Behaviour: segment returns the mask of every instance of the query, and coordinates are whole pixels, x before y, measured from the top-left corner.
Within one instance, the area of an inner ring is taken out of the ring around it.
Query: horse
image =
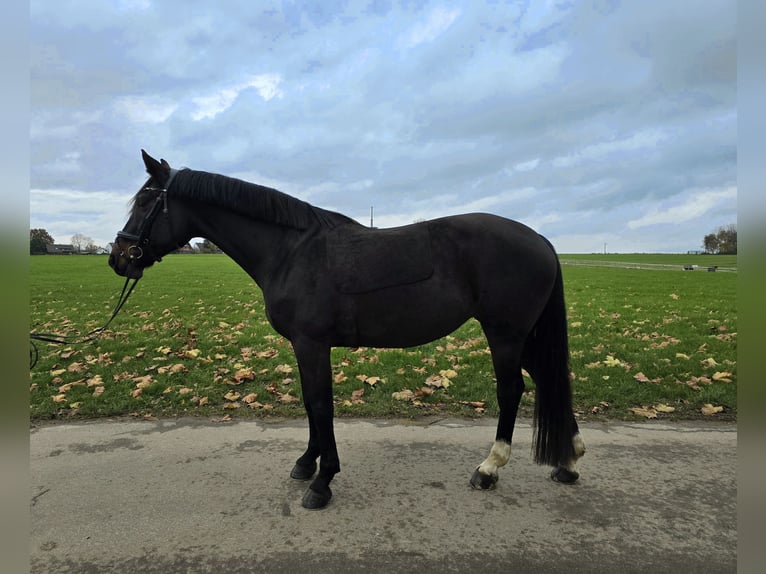
[[[573,413],[566,312],[561,267],[550,241],[520,222],[489,214],[476,213],[450,216],[388,229],[371,229],[344,215],[315,206],[274,189],[214,173],[173,168],[163,159],[158,161],[142,150],[148,179],[133,198],[128,221],[113,244],[108,263],[118,275],[137,280],[162,257],[184,245],[193,237],[206,237],[243,268],[262,290],[267,318],[274,330],[291,342],[297,363],[309,430],[308,445],[289,473],[294,480],[311,481],[302,499],[303,508],[324,509],[332,498],[330,483],[341,468],[333,428],[334,406],[330,355],[331,347],[413,347],[446,336],[472,317],[480,323],[489,346],[495,375],[499,415],[495,438],[488,455],[474,470],[469,484],[480,491],[495,488],[499,468],[509,463],[515,421],[524,388],[522,367],[535,383],[533,458],[538,464],[552,466],[552,480],[572,484],[580,478],[575,465],[586,450]]]

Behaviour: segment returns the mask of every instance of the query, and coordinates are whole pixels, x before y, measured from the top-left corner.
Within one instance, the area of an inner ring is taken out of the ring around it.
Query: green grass
[[[289,343],[272,331],[265,318],[260,290],[230,259],[221,255],[170,256],[147,272],[127,305],[106,334],[95,343],[81,346],[40,345],[40,360],[31,372],[30,414],[33,419],[117,416],[303,416],[296,364]],[[715,418],[736,417],[736,274],[673,271],[564,265],[564,275],[569,315],[575,407],[581,418],[636,418],[633,408],[666,405],[676,410],[671,414],[659,413],[657,417],[703,417],[699,410],[706,404],[724,408]],[[340,416],[417,416],[427,414],[496,415],[497,409],[490,357],[479,324],[471,320],[449,337],[412,349],[334,349],[332,357],[336,411]],[[42,256],[30,259],[30,302],[32,331],[78,335],[100,326],[110,314],[123,283],[107,266],[105,257],[91,256],[54,257]],[[523,413],[531,414],[534,385],[527,380],[528,391],[522,402]],[[662,264],[677,256],[653,255],[650,262]],[[400,401],[392,395],[406,389],[413,397]]]

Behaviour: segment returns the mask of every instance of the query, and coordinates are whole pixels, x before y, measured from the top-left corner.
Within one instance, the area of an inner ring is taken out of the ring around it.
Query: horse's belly
[[[427,301],[391,302],[372,305],[362,303],[357,309],[356,326],[357,344],[361,346],[386,347],[409,347],[424,344],[447,335],[458,328],[471,316],[463,305],[451,305],[443,301]]]

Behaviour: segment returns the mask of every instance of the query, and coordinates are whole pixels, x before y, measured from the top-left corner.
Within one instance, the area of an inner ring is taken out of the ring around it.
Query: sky
[[[701,249],[704,235],[737,221],[737,72],[736,3],[732,1],[483,1],[449,2],[422,0],[222,1],[173,0],[31,0],[30,228],[45,228],[57,243],[69,243],[74,234],[83,234],[105,247],[127,220],[128,201],[146,179],[140,149],[173,165],[224,174],[278,189],[323,208],[339,211],[369,225],[372,206],[376,227],[390,227],[453,214],[484,211],[521,221],[549,238],[560,253],[643,252],[684,252]]]

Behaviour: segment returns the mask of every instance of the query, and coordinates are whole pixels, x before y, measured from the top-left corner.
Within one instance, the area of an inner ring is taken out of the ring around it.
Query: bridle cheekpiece
[[[168,189],[178,170],[171,169],[169,177],[164,187],[148,187],[143,189],[147,191],[159,191],[154,203],[149,211],[145,216],[139,229],[138,234],[129,233],[123,230],[117,232],[117,240],[122,239],[133,244],[119,254],[121,256],[126,257],[132,262],[140,259],[144,256],[145,251],[150,254],[154,261],[159,262],[162,258],[153,254],[149,248],[151,231],[156,219],[161,211],[167,217],[168,212],[167,197]]]

